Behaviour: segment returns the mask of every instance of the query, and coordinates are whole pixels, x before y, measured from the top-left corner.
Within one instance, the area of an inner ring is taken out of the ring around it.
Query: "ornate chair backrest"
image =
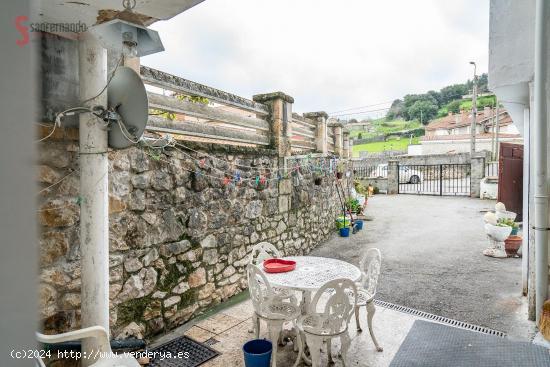
[[[357,288],[353,281],[349,279],[337,279],[325,283],[315,294],[310,305],[309,313],[319,315],[321,318],[318,332],[322,332],[328,327],[330,333],[335,334],[340,333],[346,330],[349,321],[354,311],[355,305],[357,302]],[[348,294],[353,294],[355,299],[352,303]]]
[[[379,249],[375,248],[370,248],[367,252],[361,262],[360,266],[362,274],[361,283],[363,287],[369,294],[373,296],[376,294],[376,290],[381,268],[381,253]]]
[[[247,274],[250,297],[255,311],[259,314],[262,314],[266,304],[271,303],[275,295],[269,282],[265,275],[256,265],[252,264],[248,264],[247,269]]]
[[[250,257],[249,263],[256,265],[261,264],[265,260],[271,258],[276,258],[280,257],[280,253],[278,249],[272,244],[268,242],[261,242],[253,247]]]

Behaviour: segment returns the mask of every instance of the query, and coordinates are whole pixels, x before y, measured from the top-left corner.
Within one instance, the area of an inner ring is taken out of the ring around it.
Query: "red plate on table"
[[[263,262],[265,272],[270,273],[275,273],[288,272],[294,270],[296,267],[296,262],[291,260],[287,260],[274,258],[272,259],[268,259]]]

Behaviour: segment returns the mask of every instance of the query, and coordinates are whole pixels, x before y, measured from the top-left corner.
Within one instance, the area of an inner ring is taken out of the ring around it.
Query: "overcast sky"
[[[469,61],[476,60],[479,73],[487,71],[488,54],[489,0],[377,0],[351,0],[339,1],[317,0],[208,0],[170,20],[156,23],[152,27],[160,32],[166,51],[142,59],[143,64],[248,98],[255,94],[281,90],[295,98],[294,112],[323,111],[331,112],[393,100],[409,93],[422,93],[431,89],[438,90],[448,84],[463,82],[472,76],[473,71]],[[359,109],[351,112],[376,109],[383,105]]]

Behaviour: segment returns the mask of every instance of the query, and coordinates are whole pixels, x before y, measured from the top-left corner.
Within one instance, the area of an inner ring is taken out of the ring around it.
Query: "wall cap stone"
[[[290,103],[294,103],[294,98],[280,91],[276,92],[275,92],[263,94],[258,94],[253,96],[253,101],[260,103],[263,103],[277,99],[281,99],[286,102]]]
[[[318,111],[316,112],[311,112],[303,113],[303,116],[307,118],[311,118],[313,119],[321,117],[323,117],[326,119],[328,118],[328,114],[324,111]]]

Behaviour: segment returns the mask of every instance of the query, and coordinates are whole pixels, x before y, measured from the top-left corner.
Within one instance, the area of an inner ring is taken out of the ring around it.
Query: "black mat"
[[[148,366],[153,367],[196,367],[219,355],[219,353],[205,344],[196,341],[186,336],[182,336],[168,342],[148,351],[152,357]]]
[[[472,366],[481,367],[550,367],[550,354],[546,348],[525,342],[515,342],[505,338],[488,335],[435,323],[416,320],[389,367],[468,367]]]

